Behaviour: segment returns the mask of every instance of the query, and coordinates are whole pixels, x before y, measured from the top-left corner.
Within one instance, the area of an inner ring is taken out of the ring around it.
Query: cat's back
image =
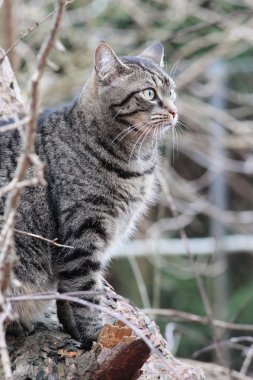
[[[13,173],[15,170],[19,153],[20,152],[21,140],[20,135],[18,130],[16,129],[7,130],[8,125],[14,121],[11,120],[7,121],[3,119],[0,123],[0,187],[6,185],[12,178]]]

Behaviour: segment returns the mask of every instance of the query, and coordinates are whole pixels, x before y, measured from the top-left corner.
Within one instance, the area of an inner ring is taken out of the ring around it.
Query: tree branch
[[[5,297],[9,289],[12,267],[15,260],[14,247],[14,232],[16,217],[20,194],[22,187],[14,185],[23,182],[28,168],[32,163],[35,167],[36,175],[38,179],[38,183],[45,184],[42,173],[42,165],[34,152],[34,145],[38,107],[39,83],[44,70],[47,58],[53,46],[63,13],[66,4],[66,0],[59,0],[58,5],[49,35],[43,43],[38,56],[38,61],[35,72],[32,78],[31,100],[30,107],[30,115],[28,123],[25,129],[25,135],[23,149],[14,175],[15,179],[13,188],[9,192],[6,203],[6,208],[4,216],[4,222],[7,227],[2,229],[0,237],[0,303],[4,317],[0,321],[0,350],[5,379],[10,380],[12,379],[10,364],[4,336],[4,323],[6,319],[10,317],[10,311],[7,306]],[[8,86],[13,89],[19,94],[18,87],[14,85],[12,81]],[[2,71],[6,66],[6,58],[2,58]],[[10,68],[7,63],[9,72],[11,72]],[[3,77],[5,83],[7,78]],[[22,111],[25,108],[21,107]],[[9,116],[12,116],[9,112]]]

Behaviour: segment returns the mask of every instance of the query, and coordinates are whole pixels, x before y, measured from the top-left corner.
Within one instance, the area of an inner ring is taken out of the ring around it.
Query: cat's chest
[[[124,188],[125,192],[129,196],[125,198],[124,206],[119,209],[118,215],[115,219],[116,234],[119,239],[123,240],[129,236],[134,230],[137,224],[145,213],[150,205],[154,200],[156,192],[155,191],[155,178],[154,174],[140,178],[124,184]]]

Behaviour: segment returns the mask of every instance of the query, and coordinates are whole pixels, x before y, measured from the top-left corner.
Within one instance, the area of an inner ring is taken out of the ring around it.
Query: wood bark
[[[191,364],[185,364],[172,356],[166,348],[166,343],[160,333],[156,324],[152,321],[137,308],[133,306],[125,299],[117,295],[111,288],[107,287],[106,306],[109,310],[119,313],[125,317],[141,331],[153,343],[154,349],[151,353],[149,347],[126,326],[121,322],[115,325],[111,318],[107,316],[107,323],[100,336],[97,343],[95,341],[91,351],[83,351],[80,344],[63,331],[57,320],[54,308],[48,313],[46,323],[41,323],[37,325],[34,333],[29,336],[24,335],[18,337],[8,336],[8,344],[13,370],[13,376],[15,380],[40,380],[44,379],[57,380],[67,379],[72,380],[135,380],[139,379],[144,380],[158,379],[171,380],[204,380],[203,371]]]
[[[18,84],[12,69],[9,61],[7,57],[1,62],[1,59],[5,54],[4,50],[0,48],[0,121],[5,119],[7,120],[11,118],[17,117],[17,115],[23,115],[26,111],[25,107],[20,91]]]
[[[205,380],[251,380],[233,370],[230,374],[227,369],[211,363],[196,362],[192,360],[178,359],[172,356],[166,348],[166,343],[155,323],[151,320],[137,308],[131,305],[129,301],[117,295],[111,288],[107,287],[106,303],[108,310],[120,313],[139,328],[152,343],[156,349],[152,352],[140,338],[136,337],[132,330],[120,322],[115,325],[110,317],[105,318],[107,323],[97,343],[93,344],[91,351],[85,351],[81,348],[80,344],[63,331],[57,320],[54,309],[50,310],[46,317],[46,322],[38,324],[33,334],[16,337],[8,336],[8,345],[12,364],[14,380],[123,380]]]

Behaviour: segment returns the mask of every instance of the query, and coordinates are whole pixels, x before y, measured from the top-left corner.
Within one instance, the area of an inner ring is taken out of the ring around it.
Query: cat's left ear
[[[163,46],[159,41],[155,42],[150,46],[143,51],[139,56],[150,59],[161,66],[162,68],[164,64],[164,48]]]
[[[98,79],[103,82],[109,84],[120,75],[129,71],[129,69],[117,56],[114,52],[112,48],[105,42],[101,42],[97,47],[95,53],[95,69]]]

